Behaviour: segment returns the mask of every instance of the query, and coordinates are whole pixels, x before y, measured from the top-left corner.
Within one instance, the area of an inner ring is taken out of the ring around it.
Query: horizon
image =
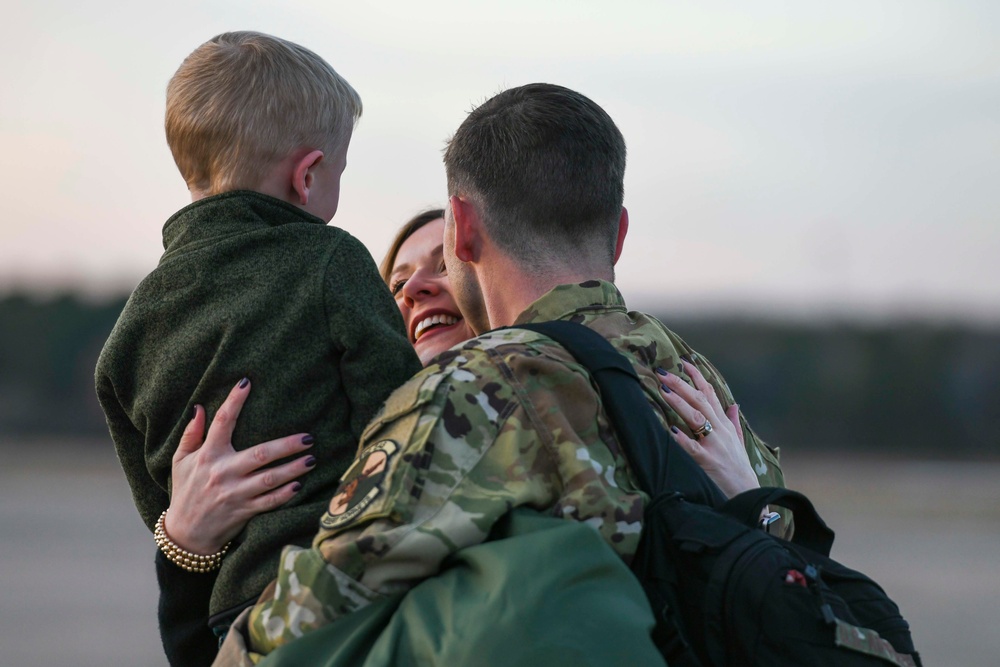
[[[754,301],[748,295],[741,301],[731,294],[714,301],[702,299],[681,299],[643,292],[624,292],[629,309],[645,312],[661,319],[674,320],[740,323],[753,325],[816,328],[848,327],[882,329],[911,326],[938,329],[958,328],[987,332],[1000,331],[1000,314],[978,310],[971,306],[963,308],[960,304],[931,311],[917,305],[900,303],[891,311],[878,304],[861,304],[855,301],[838,303],[812,304],[783,304],[779,306]],[[41,307],[66,298],[97,308],[124,301],[129,297],[134,286],[117,289],[90,290],[61,285],[35,285],[0,287],[0,304],[9,299],[25,299]]]

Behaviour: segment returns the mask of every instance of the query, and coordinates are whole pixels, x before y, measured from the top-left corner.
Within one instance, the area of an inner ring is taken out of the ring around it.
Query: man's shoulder
[[[383,423],[418,409],[440,411],[444,409],[463,412],[474,418],[478,409],[492,405],[494,409],[485,411],[490,414],[505,409],[507,400],[517,401],[514,384],[531,396],[535,391],[552,391],[568,380],[584,373],[576,360],[558,343],[540,333],[515,326],[491,331],[469,340],[440,354],[389,397],[376,420]],[[672,354],[688,354],[691,349],[658,321],[644,316],[640,320],[598,317],[584,323],[606,337],[619,349],[639,359],[645,365],[653,367],[662,358],[664,344],[668,343]]]
[[[361,443],[370,443],[387,439],[417,447],[428,438],[432,432],[442,427],[450,437],[472,441],[488,439],[516,406],[517,400],[510,384],[482,347],[474,345],[439,357],[391,393],[362,433]]]
[[[657,360],[666,357],[678,357],[691,354],[693,350],[679,334],[670,329],[654,316],[638,311],[630,311],[626,313],[612,313],[596,316],[586,324],[600,333],[620,350],[633,354],[647,365],[651,365]]]
[[[469,340],[439,355],[428,366],[438,368],[449,375],[450,384],[508,383],[516,375],[523,375],[517,369],[530,366],[532,375],[543,373],[550,374],[559,371],[559,367],[572,359],[557,342],[537,332],[515,326],[491,331]]]
[[[492,404],[496,407],[499,397],[510,394],[509,387],[514,377],[510,369],[521,359],[537,358],[544,348],[559,348],[556,344],[531,331],[520,329],[496,330],[476,337],[438,355],[423,369],[394,391],[386,401],[376,420],[384,422],[429,405],[443,406],[447,404],[462,406],[466,405],[483,407]],[[490,400],[480,400],[487,393]]]
[[[716,389],[724,408],[736,402],[723,375],[705,356],[694,349],[677,333],[670,329],[656,317],[637,311],[630,311],[605,321],[599,317],[589,324],[608,338],[617,349],[633,357],[635,361],[649,369],[664,368],[690,381],[682,362],[687,361],[695,364],[706,380]]]
[[[579,365],[561,344],[539,332],[515,326],[497,329],[472,339],[438,356],[431,364],[451,374],[451,382],[470,381],[480,378],[486,381],[509,377],[512,368],[515,376],[528,376],[528,380],[542,374],[579,373]],[[686,353],[692,350],[680,337],[654,318],[637,313],[614,313],[573,320],[595,330],[619,349],[639,357],[649,357],[646,361],[651,364],[664,346]]]

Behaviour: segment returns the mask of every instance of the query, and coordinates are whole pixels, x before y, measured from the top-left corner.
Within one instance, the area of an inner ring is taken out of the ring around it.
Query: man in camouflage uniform
[[[311,549],[286,548],[275,585],[235,624],[217,663],[246,664],[246,651],[263,653],[437,573],[446,556],[484,541],[498,520],[512,508],[524,506],[591,525],[627,563],[634,555],[640,536],[645,494],[639,491],[586,372],[558,344],[534,332],[514,328],[488,332],[445,352],[395,393],[364,432],[356,461],[345,475]],[[608,114],[584,96],[556,85],[534,84],[502,92],[472,112],[450,142],[445,158],[450,196],[443,249],[452,288],[460,307],[475,330],[559,319],[578,321],[604,335],[631,361],[664,424],[691,433],[691,428],[661,399],[657,367],[683,375],[682,358],[693,360],[727,408],[734,399],[717,369],[654,318],[628,310],[612,280],[629,223],[622,206],[625,142]],[[784,485],[776,456],[742,420],[748,457],[762,485]]]

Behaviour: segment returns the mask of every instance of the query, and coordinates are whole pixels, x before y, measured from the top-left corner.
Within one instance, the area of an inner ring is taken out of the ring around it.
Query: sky
[[[629,146],[625,202],[632,222],[616,280],[630,305],[649,309],[798,317],[959,319],[1000,323],[1000,3],[989,0],[679,2],[636,0],[351,2],[304,0],[294,3],[216,0],[145,3],[107,1],[13,0],[0,30],[0,177],[8,209],[0,221],[0,292],[79,290],[98,297],[129,292],[162,254],[161,227],[168,217],[191,200],[164,141],[163,118],[166,84],[186,54],[217,33],[247,28],[299,42],[327,59],[362,95],[365,111],[351,144],[339,211],[332,223],[359,237],[378,261],[398,226],[423,207],[444,205],[446,195],[441,150],[471,108],[502,89],[536,81],[557,83],[585,93],[614,117]]]

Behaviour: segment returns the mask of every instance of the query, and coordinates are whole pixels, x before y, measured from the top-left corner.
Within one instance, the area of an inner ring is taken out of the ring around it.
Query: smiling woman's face
[[[426,365],[434,356],[474,336],[461,315],[452,295],[443,257],[444,219],[437,219],[418,229],[400,246],[388,281],[390,289],[402,314],[409,339],[422,363]]]

